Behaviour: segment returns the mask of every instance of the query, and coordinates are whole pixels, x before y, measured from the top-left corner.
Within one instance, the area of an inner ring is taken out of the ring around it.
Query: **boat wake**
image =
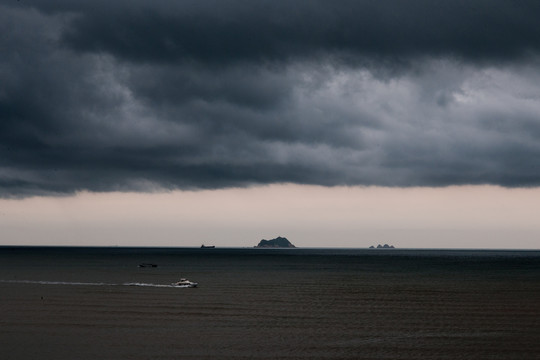
[[[179,285],[167,284],[169,285],[164,284],[160,284],[142,283],[121,283],[123,284],[118,284],[116,285],[127,286],[133,286],[150,287],[154,287],[173,288],[186,288],[191,286],[185,285]]]
[[[93,282],[76,282],[54,281],[48,281],[26,280],[0,280],[0,283],[9,283],[28,284],[51,285],[60,285],[83,286],[131,286],[148,287],[171,288],[185,288],[190,287],[187,285],[158,284],[146,283],[131,282],[123,283],[115,283]]]

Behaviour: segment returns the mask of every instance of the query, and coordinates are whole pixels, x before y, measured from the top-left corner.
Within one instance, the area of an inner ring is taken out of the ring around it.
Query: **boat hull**
[[[173,283],[170,285],[177,287],[187,287],[194,288],[198,286],[198,283],[192,282],[175,282],[177,283]]]

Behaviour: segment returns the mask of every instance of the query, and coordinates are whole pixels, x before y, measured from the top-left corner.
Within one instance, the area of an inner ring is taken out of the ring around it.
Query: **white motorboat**
[[[185,287],[197,287],[198,283],[187,280],[189,279],[181,278],[180,281],[171,284],[174,286]]]

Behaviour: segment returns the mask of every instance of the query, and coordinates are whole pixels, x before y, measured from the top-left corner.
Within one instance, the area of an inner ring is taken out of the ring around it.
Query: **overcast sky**
[[[291,189],[309,189],[314,196],[330,197],[338,205],[342,186],[353,186],[361,197],[372,191],[392,190],[396,199],[408,189],[417,189],[419,194],[450,193],[460,188],[474,198],[474,188],[499,189],[497,194],[526,191],[537,197],[540,175],[540,1],[495,0],[259,1],[62,1],[0,0],[0,204],[4,210],[38,196],[50,202],[65,196],[80,200],[151,193],[147,201],[189,194],[200,194],[192,203],[218,198],[225,191],[258,192],[261,202],[271,188],[279,199]],[[218,219],[207,213],[203,227],[212,227]]]

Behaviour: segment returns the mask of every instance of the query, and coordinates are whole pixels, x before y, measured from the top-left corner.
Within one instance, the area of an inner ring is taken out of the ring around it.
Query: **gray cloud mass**
[[[206,189],[287,182],[319,185],[442,186],[468,184],[491,184],[511,187],[540,186],[540,14],[540,1],[469,0],[465,1],[390,0],[368,1],[112,1],[0,1],[0,6],[0,197],[71,194],[78,191],[158,191],[172,189]]]

